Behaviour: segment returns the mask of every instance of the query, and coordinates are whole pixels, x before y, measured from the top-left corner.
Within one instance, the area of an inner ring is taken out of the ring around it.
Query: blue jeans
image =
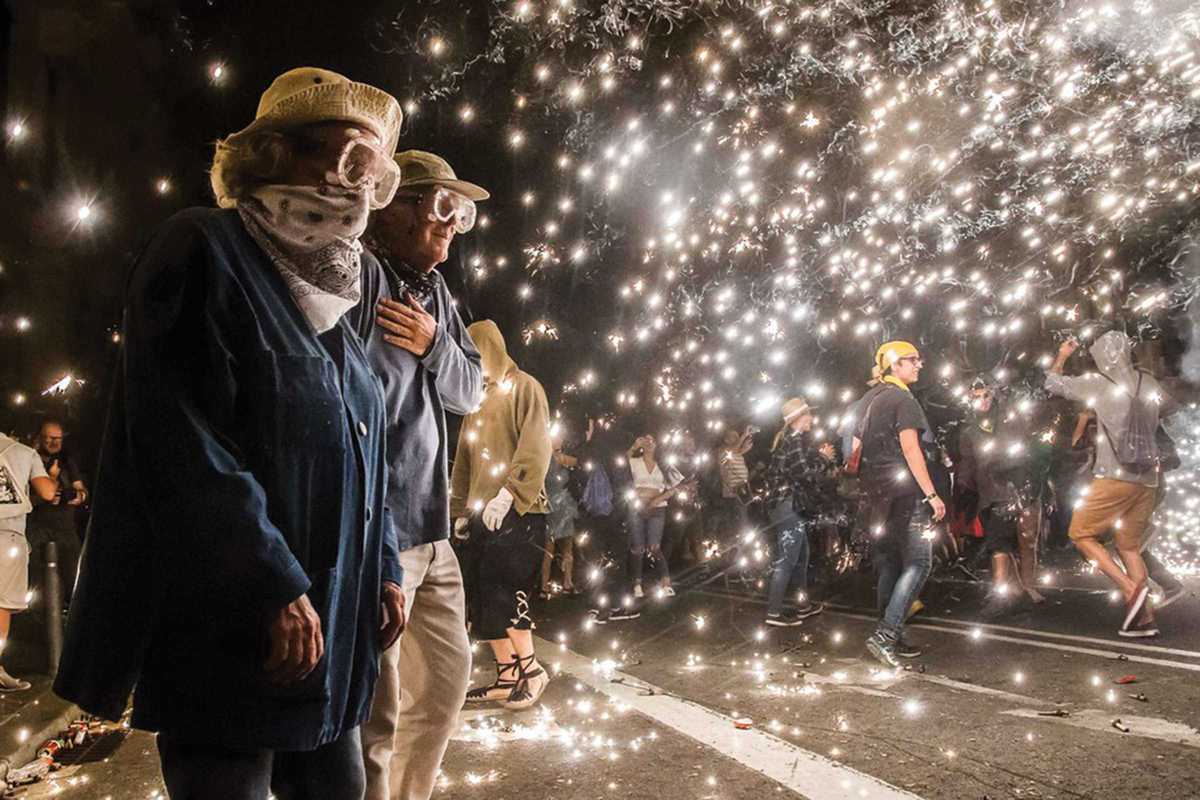
[[[579,557],[585,564],[585,574],[590,595],[590,607],[597,609],[605,607],[612,601],[614,592],[620,592],[625,580],[625,573],[629,559],[628,532],[616,513],[602,517],[585,517],[578,522],[578,529],[587,531],[589,535],[579,552]]]
[[[636,587],[641,584],[644,556],[649,553],[659,580],[663,581],[669,578],[668,568],[661,549],[666,513],[666,508],[659,508],[644,514],[631,510],[629,517],[630,541],[630,577],[632,585]]]
[[[930,523],[930,510],[920,496],[909,495],[881,501],[875,508],[887,508],[887,516],[882,522],[885,531],[875,545],[874,558],[877,575],[877,609],[881,618],[877,632],[892,644],[899,639],[911,605],[919,594],[931,570],[932,560],[932,540],[923,536]]]
[[[706,521],[709,525],[709,534],[724,545],[739,541],[750,525],[749,517],[746,509],[737,498],[720,498],[715,503]]]
[[[784,528],[778,533],[776,554],[772,564],[772,575],[768,595],[768,615],[777,615],[781,613],[785,595],[790,585],[793,574],[798,573],[800,590],[806,591],[807,585],[809,558],[808,523],[800,520]]]

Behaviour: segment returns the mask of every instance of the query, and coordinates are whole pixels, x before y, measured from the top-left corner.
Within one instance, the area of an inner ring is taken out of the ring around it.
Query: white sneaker
[[[12,692],[28,690],[31,686],[29,682],[12,676],[2,667],[0,667],[0,692]]]
[[[672,586],[665,586],[660,589],[661,595],[663,597],[672,597],[676,596],[676,593]]]
[[[639,584],[634,587],[634,595],[635,599],[644,599],[644,592],[642,586]]]

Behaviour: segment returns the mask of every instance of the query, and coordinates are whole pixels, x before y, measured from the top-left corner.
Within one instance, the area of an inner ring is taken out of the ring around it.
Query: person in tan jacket
[[[468,603],[474,635],[491,646],[497,665],[497,679],[490,685],[473,689],[466,695],[469,702],[499,701],[508,709],[524,709],[536,704],[550,678],[534,656],[530,602],[541,563],[548,505],[545,481],[552,452],[546,395],[539,381],[519,369],[508,355],[503,337],[494,321],[486,320],[471,324],[467,330],[482,358],[485,396],[479,409],[463,418],[451,478],[450,508],[458,535],[470,528],[471,560]]]

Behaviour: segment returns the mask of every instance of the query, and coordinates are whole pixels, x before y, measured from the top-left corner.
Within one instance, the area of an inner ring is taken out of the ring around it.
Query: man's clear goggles
[[[475,202],[461,194],[442,187],[438,187],[431,193],[406,195],[417,203],[418,213],[423,213],[429,221],[444,223],[452,222],[457,233],[464,234],[472,230],[476,222],[477,210]]]
[[[365,138],[354,138],[347,142],[338,159],[336,172],[327,175],[327,180],[346,189],[368,190],[370,207],[376,209],[385,207],[392,201],[400,184],[401,170],[391,156]]]

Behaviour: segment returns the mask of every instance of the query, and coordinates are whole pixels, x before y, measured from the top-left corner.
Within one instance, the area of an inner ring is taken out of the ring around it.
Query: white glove
[[[487,503],[482,514],[482,519],[487,530],[494,531],[499,528],[512,505],[514,499],[512,494],[505,488],[501,488],[497,495]]]
[[[462,517],[455,520],[454,529],[454,537],[461,540],[468,538],[467,530],[470,518]]]

